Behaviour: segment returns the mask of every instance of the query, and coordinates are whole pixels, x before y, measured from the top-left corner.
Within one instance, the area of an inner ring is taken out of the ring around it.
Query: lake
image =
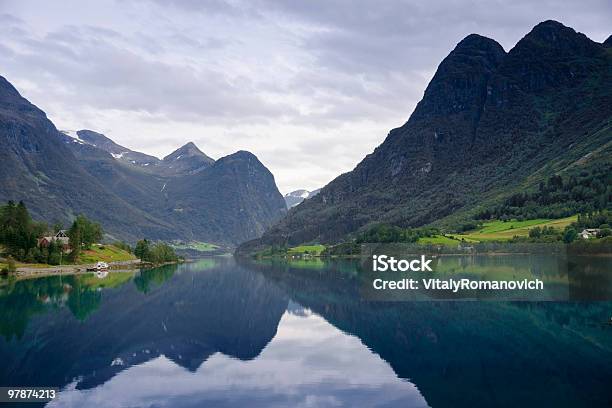
[[[223,257],[135,272],[113,272],[101,278],[94,275],[58,276],[0,283],[0,386],[53,386],[61,390],[49,407],[191,407],[214,406],[286,407],[290,406],[437,407],[612,406],[612,345],[611,258],[582,258],[565,268],[552,256],[511,256],[501,257],[444,257],[439,274],[475,275],[507,273],[545,277],[557,286],[540,301],[504,301],[492,296],[483,301],[468,301],[466,295],[444,300],[420,295],[413,301],[370,300],[364,293],[364,276],[360,262],[310,260],[245,262]],[[568,300],[555,301],[558,292]],[[591,296],[600,301],[583,301]]]

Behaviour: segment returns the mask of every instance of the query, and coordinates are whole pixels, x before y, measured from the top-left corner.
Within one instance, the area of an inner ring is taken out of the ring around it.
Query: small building
[[[596,238],[599,233],[600,233],[600,229],[585,229],[579,234],[582,239],[585,239]]]
[[[65,230],[59,230],[55,235],[51,236],[44,236],[38,239],[37,242],[38,246],[43,247],[41,248],[46,248],[53,242],[60,244],[63,250],[64,251],[68,251],[70,248],[69,242],[69,238]]]

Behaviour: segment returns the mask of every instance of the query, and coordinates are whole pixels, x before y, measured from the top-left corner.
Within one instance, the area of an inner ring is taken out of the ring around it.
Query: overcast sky
[[[352,168],[386,138],[389,129],[403,125],[421,97],[438,64],[463,37],[473,32],[496,39],[507,51],[538,22],[553,18],[600,42],[612,33],[612,2],[605,0],[549,1],[454,1],[264,0],[52,1],[0,0],[0,74],[14,84],[25,97],[45,111],[58,128],[72,130],[87,128],[101,132],[127,147],[162,157],[191,140],[214,159],[243,149],[253,152],[272,171],[282,194],[297,188],[315,189]]]

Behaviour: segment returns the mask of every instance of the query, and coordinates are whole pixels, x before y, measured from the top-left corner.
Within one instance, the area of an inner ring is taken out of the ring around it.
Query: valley
[[[249,407],[470,408],[612,407],[612,42],[609,1],[360,1],[26,1],[0,2],[0,406],[143,408]]]

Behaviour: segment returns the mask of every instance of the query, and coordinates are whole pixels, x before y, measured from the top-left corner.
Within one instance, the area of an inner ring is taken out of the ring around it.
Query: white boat
[[[109,268],[109,265],[107,263],[100,261],[98,262],[97,263],[95,269],[100,270],[104,270]]]

